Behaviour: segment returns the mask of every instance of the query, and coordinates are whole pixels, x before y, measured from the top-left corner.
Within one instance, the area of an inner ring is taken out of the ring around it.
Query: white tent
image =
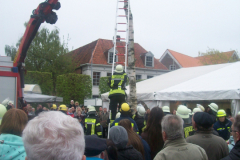
[[[144,101],[150,108],[157,105],[161,106],[165,104],[169,104],[169,101],[180,101],[187,100],[191,101],[198,100],[233,100],[232,104],[236,110],[235,114],[239,110],[240,104],[240,62],[233,63],[203,66],[186,68],[179,69],[141,82],[136,83],[137,89],[137,97],[138,101]],[[101,95],[103,101],[103,105],[108,105],[108,92]],[[126,93],[129,93],[129,87],[127,87]]]
[[[29,103],[42,103],[46,102],[44,103],[59,102],[63,102],[63,98],[61,97],[45,95],[41,94],[42,92],[40,86],[36,84],[25,84],[24,93],[24,100],[25,100]]]

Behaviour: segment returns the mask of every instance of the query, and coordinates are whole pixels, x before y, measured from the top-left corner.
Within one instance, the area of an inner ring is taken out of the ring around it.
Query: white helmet
[[[116,115],[116,119],[120,117],[121,113],[119,111]]]
[[[185,119],[189,118],[189,111],[187,107],[183,105],[179,105],[176,112],[176,115],[180,116],[181,118]]]
[[[202,110],[203,113],[205,110],[205,108],[200,104],[196,104],[197,107]]]
[[[195,114],[197,112],[201,112],[203,111],[199,108],[194,108],[193,110],[193,114]]]
[[[192,113],[191,109],[187,109],[189,110],[189,115],[192,115]]]
[[[214,103],[212,103],[208,105],[211,109],[212,110],[215,112],[219,111],[218,110],[218,105]]]
[[[146,111],[144,107],[138,107],[137,111],[139,116],[143,117]]]
[[[13,104],[13,103],[9,98],[5,98],[7,99],[3,100],[2,105],[4,105],[6,108],[9,104]]]
[[[169,106],[163,106],[162,108],[163,112],[169,112],[170,114],[170,110]]]
[[[121,65],[117,65],[115,69],[115,72],[120,73],[124,72],[123,71],[123,66]]]
[[[88,105],[87,108],[88,108],[88,112],[95,111],[96,111],[95,107],[93,106]]]

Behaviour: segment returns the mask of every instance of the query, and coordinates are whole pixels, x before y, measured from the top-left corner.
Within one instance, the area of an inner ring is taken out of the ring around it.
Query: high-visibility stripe
[[[90,124],[91,124],[91,135],[95,134],[95,127],[96,119],[86,118],[85,121],[85,126],[87,130],[87,125]],[[99,124],[99,123],[98,122],[98,124]]]
[[[120,124],[118,123],[113,124],[116,126],[117,126]],[[134,123],[131,123],[132,127],[134,127]]]

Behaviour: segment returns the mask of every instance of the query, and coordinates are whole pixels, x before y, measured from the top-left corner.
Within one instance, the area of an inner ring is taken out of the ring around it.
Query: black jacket
[[[122,149],[118,149],[118,160],[143,160],[143,158],[142,154],[130,145],[131,146],[128,146]]]
[[[145,120],[144,117],[140,117],[136,112],[136,117],[135,115],[134,119],[138,127],[139,134],[140,136],[142,132],[142,128],[145,126],[144,123]]]
[[[234,147],[230,152],[228,156],[220,160],[239,160],[240,158],[240,141],[238,141],[235,145]]]

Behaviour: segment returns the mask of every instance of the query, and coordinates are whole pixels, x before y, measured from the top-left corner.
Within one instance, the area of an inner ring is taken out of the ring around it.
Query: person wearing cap
[[[98,136],[94,134],[95,135],[86,135],[85,138],[85,150],[84,155],[86,156],[86,160],[102,160],[107,156],[106,152],[107,146],[106,139],[99,138]]]
[[[90,106],[90,105],[87,107],[88,109],[87,117],[85,119],[85,134],[87,135],[91,135],[95,134],[99,136],[100,137],[102,137],[102,129],[100,123],[100,121],[97,115],[96,110],[94,106]]]
[[[215,122],[213,127],[215,131],[217,131],[220,137],[221,137],[225,140],[228,140],[230,137],[230,129],[232,125],[232,122],[227,119],[226,116],[226,112],[222,109],[221,109],[217,111],[217,122]]]
[[[68,107],[65,105],[63,104],[59,106],[59,111],[67,115]]]
[[[167,115],[165,116],[164,116],[161,122],[162,130],[162,136],[164,143],[163,149],[160,151],[158,153],[155,157],[154,160],[208,160],[208,158],[204,149],[197,145],[189,143],[188,144],[184,138],[183,131],[183,119],[176,115]]]
[[[162,109],[164,113],[164,115],[171,114],[170,111],[170,110],[169,106],[163,106]]]
[[[127,145],[128,143],[128,134],[125,128],[121,126],[114,126],[110,129],[109,134],[109,138],[115,145],[118,151],[118,160],[143,160],[143,158],[142,154],[138,151],[131,145]]]
[[[214,124],[216,122],[216,118],[218,117],[216,117],[218,109],[218,105],[216,103],[212,103],[210,104],[209,104],[205,111],[211,115],[214,120]]]
[[[144,107],[140,104],[137,106],[137,113],[136,111],[135,115],[133,119],[136,123],[138,127],[139,133],[140,136],[142,132],[142,130],[146,124],[146,122],[144,118],[146,111]]]
[[[128,78],[127,75],[123,69],[123,66],[121,65],[117,65],[113,74],[110,78],[109,76],[108,85],[110,88],[109,97],[110,101],[109,108],[111,111],[111,120],[114,120],[116,115],[117,105],[121,106],[122,103],[126,102],[125,97],[126,96],[125,89],[126,83]]]
[[[234,119],[233,124],[231,127],[231,131],[235,144],[234,146],[230,152],[228,156],[220,160],[239,160],[240,158],[240,115],[236,115]]]
[[[123,103],[121,106],[120,111],[121,114],[119,118],[115,119],[111,125],[111,127],[116,126],[118,126],[118,123],[123,119],[129,119],[131,122],[134,129],[134,131],[138,133],[138,127],[135,121],[131,118],[132,116],[130,107],[127,103]]]
[[[192,123],[195,130],[196,131],[195,134],[186,138],[186,141],[189,143],[195,144],[203,148],[205,151],[207,155],[209,160],[218,160],[228,155],[229,152],[228,149],[227,143],[220,137],[213,134],[212,133],[212,127],[214,122],[212,118],[208,113],[204,112],[198,112],[194,114],[192,118]]]
[[[103,129],[102,132],[103,139],[104,138],[108,137],[107,136],[106,132],[107,134],[108,132],[108,128],[109,116],[109,112],[107,112],[107,108],[105,107],[104,107],[100,117],[100,123]]]
[[[176,115],[181,117],[183,119],[184,123],[184,137],[186,138],[191,135],[193,135],[194,131],[193,127],[192,126],[191,120],[189,115],[189,111],[187,107],[183,105],[179,105],[176,112]]]

